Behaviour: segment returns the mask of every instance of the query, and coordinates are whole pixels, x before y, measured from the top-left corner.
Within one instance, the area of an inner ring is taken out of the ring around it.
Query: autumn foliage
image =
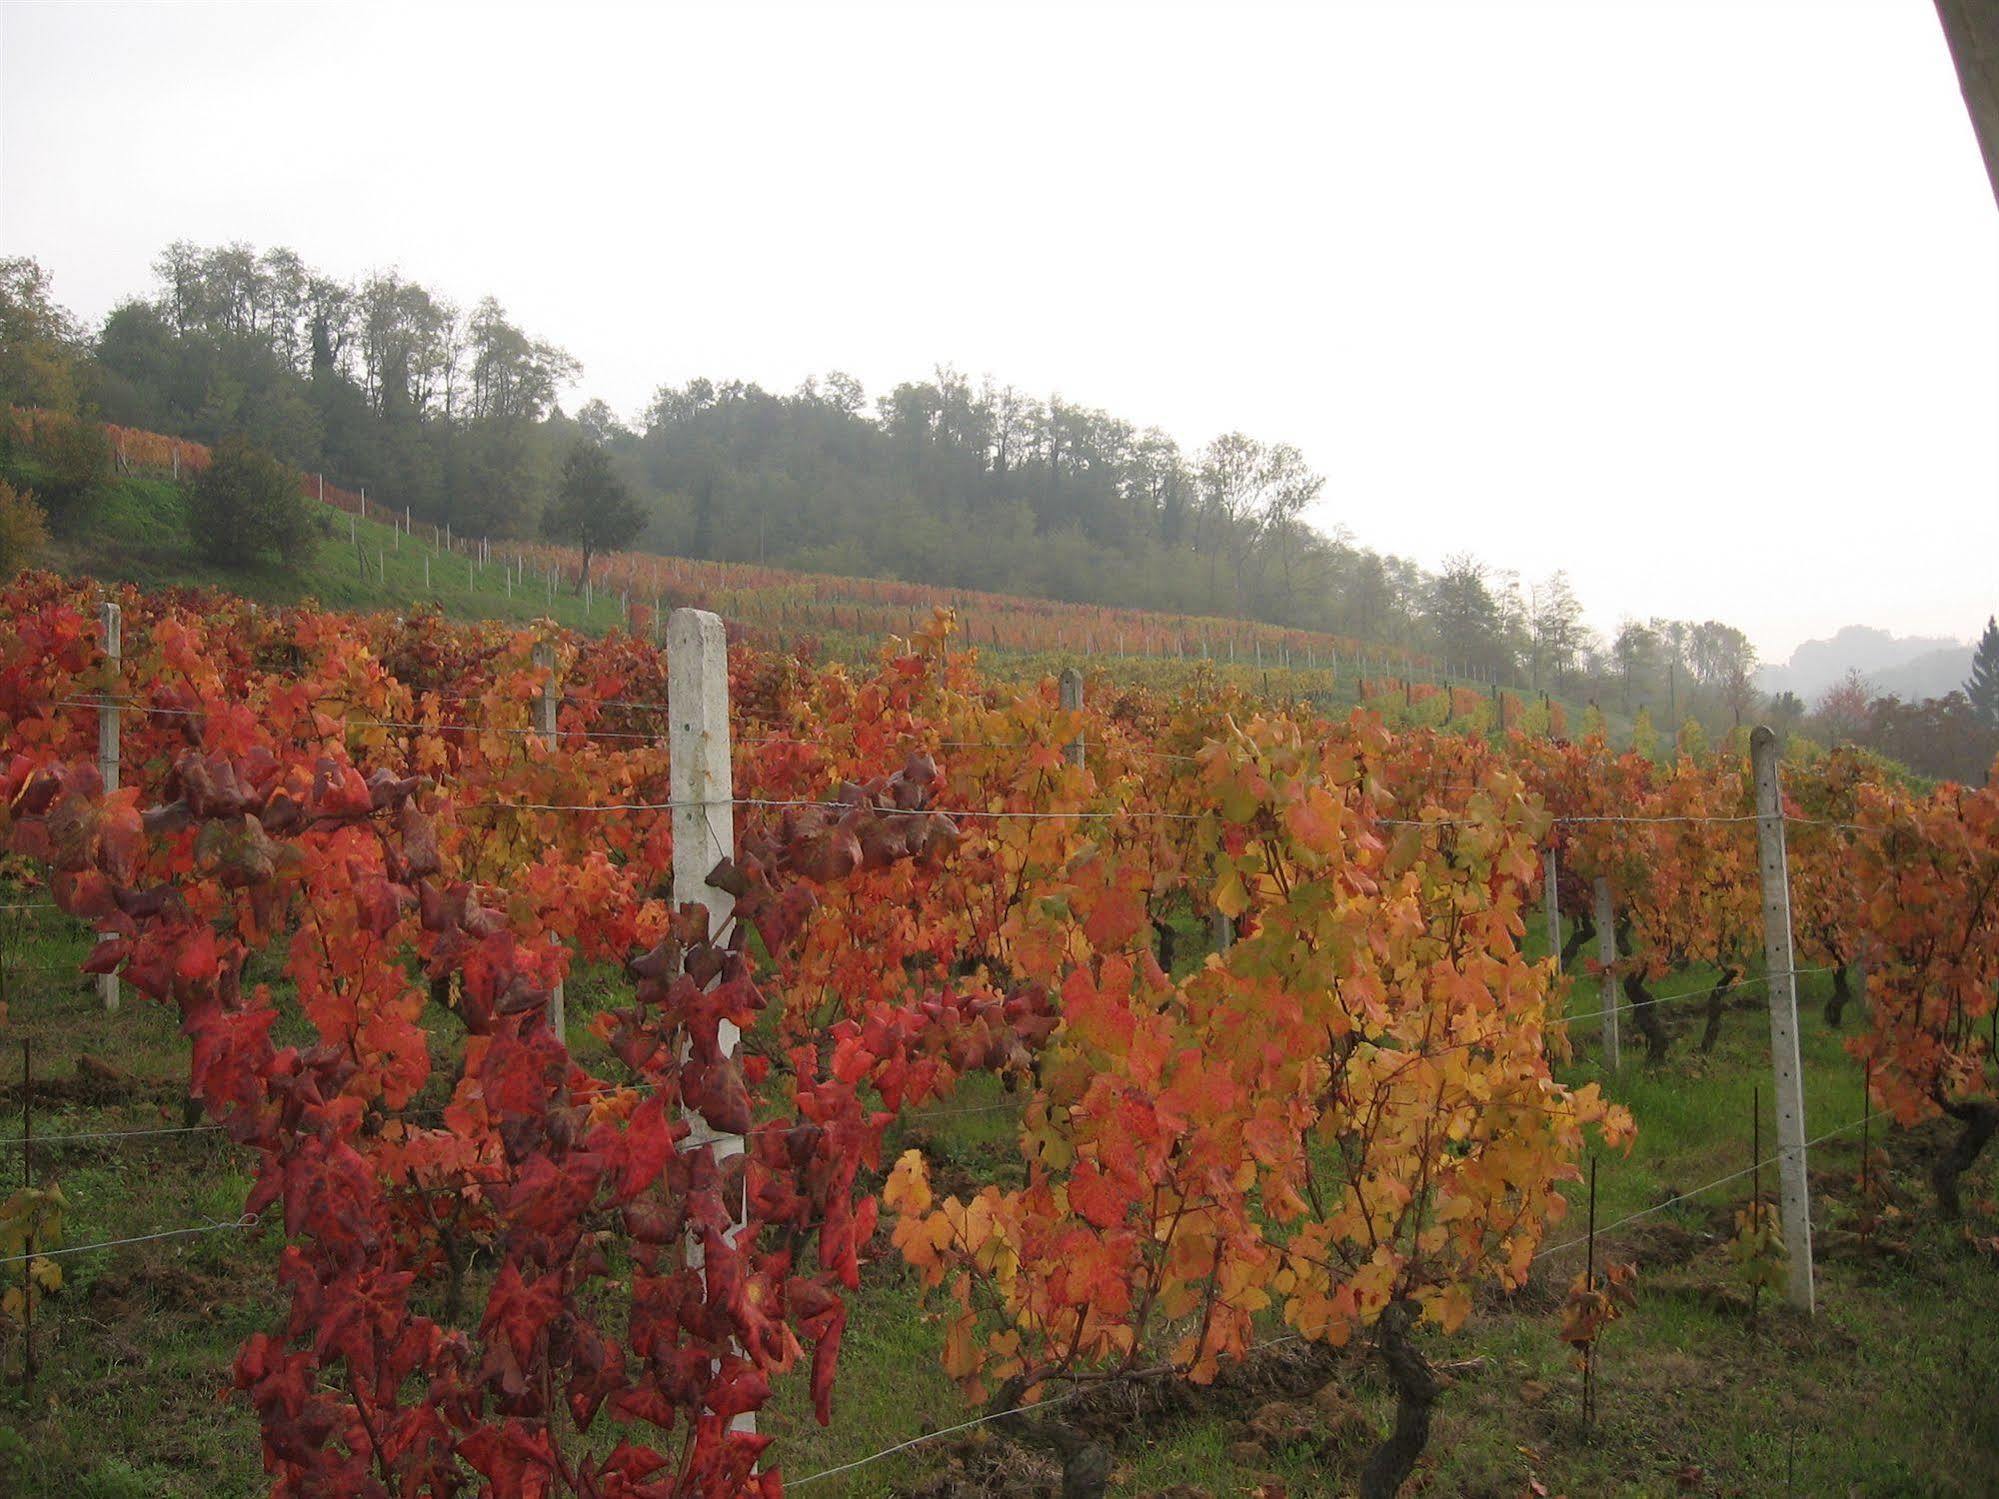
[[[1436,1395],[1413,1330],[1458,1331],[1480,1295],[1522,1285],[1591,1139],[1617,1146],[1634,1126],[1594,1088],[1565,1085],[1567,982],[1522,946],[1551,845],[1572,916],[1601,874],[1629,916],[1617,964],[1639,982],[1693,962],[1749,967],[1756,947],[1753,836],[1738,757],[1648,759],[1532,734],[1454,734],[1257,703],[1204,677],[1173,698],[1092,682],[1085,711],[1063,710],[1053,686],[995,688],[940,611],[860,671],[743,646],[730,651],[736,853],[707,867],[732,916],[674,900],[665,663],[643,618],[609,636],[252,606],[215,596],[127,592],[123,675],[111,676],[88,595],[32,574],[8,587],[0,639],[0,836],[45,871],[54,900],[105,936],[89,962],[180,1013],[193,1096],[255,1166],[245,1213],[278,1237],[288,1316],[242,1347],[232,1383],[259,1414],[274,1494],[775,1495],[783,1456],[742,1425],[794,1369],[829,1418],[848,1303],[870,1260],[896,1253],[916,1269],[940,1315],[943,1363],[973,1400],[1029,1399],[1091,1379],[1176,1375],[1198,1383],[1272,1339],[1374,1343],[1417,1430]],[[1905,1121],[1989,1107],[1992,984],[1999,967],[1999,818],[1991,792],[1918,795],[1842,761],[1796,770],[1800,919],[1827,957],[1868,956],[1875,1088]],[[1019,1101],[1019,1173],[951,1192],[916,1151],[884,1159],[886,1131],[978,1070],[1002,1074]],[[124,789],[106,794],[95,767],[97,694],[124,703]],[[554,1034],[549,996],[584,965],[611,978],[611,999]],[[1233,941],[1195,964],[1172,959],[1171,915],[1226,917]],[[1385,1443],[1370,1481],[1391,1488],[1413,1454]],[[282,965],[282,994],[249,976],[261,953]],[[538,728],[543,693],[558,699],[553,744]]]

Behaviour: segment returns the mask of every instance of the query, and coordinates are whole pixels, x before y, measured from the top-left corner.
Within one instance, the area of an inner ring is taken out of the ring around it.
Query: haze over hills
[[[1794,651],[1787,663],[1763,666],[1756,674],[1755,686],[1769,693],[1792,691],[1809,704],[1851,670],[1859,670],[1878,695],[1891,695],[1911,701],[1940,696],[1960,687],[1971,670],[1972,645],[1944,637],[1899,636],[1868,625],[1845,626],[1830,639],[1807,640]]]

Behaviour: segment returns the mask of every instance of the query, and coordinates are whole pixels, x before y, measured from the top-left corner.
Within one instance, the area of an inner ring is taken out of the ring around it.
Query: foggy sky
[[[1720,618],[1743,626],[1770,660],[1849,621],[1966,639],[1999,604],[1999,220],[1928,0],[1605,0],[1258,7],[975,4],[592,8],[50,5],[0,4],[0,253],[36,255],[69,308],[94,323],[125,296],[153,291],[149,263],[170,239],[286,245],[341,276],[392,266],[466,305],[491,291],[517,322],[584,361],[578,389],[636,417],[655,387],[705,373],[789,390],[807,375],[845,368],[877,394],[944,363],[1164,427],[1191,448],[1230,427],[1298,443],[1329,481],[1314,520],[1433,566],[1461,548],[1533,579],[1565,566],[1600,631],[1627,614]]]

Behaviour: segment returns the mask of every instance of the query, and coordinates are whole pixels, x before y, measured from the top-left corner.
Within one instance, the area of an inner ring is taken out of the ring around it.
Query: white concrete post
[[[1617,958],[1617,949],[1614,911],[1609,883],[1605,877],[1597,876],[1594,882],[1594,901],[1599,961],[1601,965],[1602,1031],[1606,1065],[1614,1071],[1620,1064],[1619,1016],[1620,992],[1614,968]]]
[[[1562,940],[1560,923],[1558,854],[1554,844],[1550,842],[1544,854],[1544,902],[1547,936],[1551,953],[1555,960],[1557,972],[1561,971]]]
[[[556,711],[559,692],[556,676],[556,657],[553,643],[543,642],[535,647],[533,659],[536,666],[546,669],[548,673],[536,706],[537,729],[547,747],[553,751],[557,743]],[[551,1029],[562,1044],[567,1046],[566,1023],[565,985],[559,981],[552,991],[549,1014]]]
[[[1759,870],[1763,901],[1765,960],[1778,1131],[1782,1227],[1789,1258],[1789,1300],[1796,1309],[1812,1314],[1815,1300],[1807,1170],[1805,1106],[1803,1097],[1787,855],[1777,737],[1768,726],[1758,726],[1750,735],[1759,836]]]
[[[1065,713],[1081,713],[1083,709],[1083,678],[1079,669],[1073,666],[1064,669],[1059,677],[1060,706]],[[1085,764],[1085,741],[1080,723],[1075,736],[1065,747],[1065,756],[1071,764],[1079,766]]]
[[[723,621],[710,611],[681,608],[671,613],[667,628],[673,859],[673,898],[676,906],[695,902],[708,910],[710,935],[719,940],[733,916],[734,897],[708,883],[707,876],[719,861],[734,854],[733,801],[726,644]],[[690,1146],[709,1145],[718,1164],[744,1152],[743,1136],[718,1132],[695,1111],[687,1112]],[[740,1031],[725,1019],[718,1026],[718,1049],[725,1058],[735,1054]],[[733,1207],[727,1237],[734,1244],[746,1218],[746,1201]],[[755,1415],[747,1412],[732,1419],[731,1430],[755,1431]],[[701,1245],[690,1237],[687,1263],[698,1268],[702,1263]]]
[[[120,786],[120,708],[117,701],[122,691],[122,611],[118,604],[106,601],[99,607],[106,661],[107,689],[98,711],[98,761],[105,794],[116,792]],[[120,1004],[120,981],[116,974],[101,974],[98,979],[99,994],[105,1011],[117,1011]]]

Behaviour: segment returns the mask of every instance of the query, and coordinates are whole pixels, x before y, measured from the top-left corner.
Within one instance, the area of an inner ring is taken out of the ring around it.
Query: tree
[[[1823,729],[1835,743],[1852,740],[1866,728],[1869,718],[1869,705],[1872,698],[1871,686],[1858,670],[1849,670],[1845,677],[1824,692],[1815,705],[1814,713]]]
[[[1999,728],[1999,620],[1989,615],[1987,624],[1975,648],[1971,672],[1964,685],[1964,693],[1980,721],[1990,727]]]
[[[209,559],[231,566],[243,566],[266,554],[275,554],[287,567],[302,564],[311,538],[311,516],[299,473],[236,433],[214,447],[209,465],[188,488],[187,521],[195,545]]]
[[[1752,676],[1756,663],[1756,650],[1742,630],[1714,620],[1708,620],[1691,627],[1688,636],[1689,663],[1700,686],[1725,695]]]
[[[607,450],[589,442],[581,442],[567,455],[556,497],[544,513],[542,527],[545,536],[577,546],[582,551],[582,563],[575,589],[580,594],[587,583],[594,554],[600,551],[622,549],[636,539],[646,523],[646,512],[633,500],[623,479],[613,470]]]
[[[1627,713],[1632,711],[1634,681],[1642,685],[1654,669],[1659,641],[1650,628],[1634,619],[1625,619],[1611,647],[1621,681],[1623,710]]]
[[[1564,571],[1558,571],[1531,591],[1529,625],[1532,642],[1532,687],[1543,692],[1558,684],[1572,670],[1586,633],[1582,624],[1582,608]]]
[[[1999,752],[1999,727],[1982,723],[1964,693],[1952,692],[1942,698],[1910,703],[1891,696],[1871,702],[1864,731],[1855,736],[1869,749],[1905,764],[1917,773],[1970,785],[1981,785]]]
[[[51,277],[35,260],[24,257],[0,258],[0,401],[67,412],[76,408],[77,330],[70,314],[51,300]]]
[[[4,481],[0,481],[0,582],[34,563],[48,538],[45,516],[31,495],[18,492]]]
[[[49,423],[37,432],[31,448],[46,470],[35,486],[37,496],[53,524],[61,531],[75,524],[100,496],[111,473],[112,447],[102,427],[93,421],[71,418]]]
[[[598,397],[585,402],[576,415],[577,423],[589,440],[601,446],[631,439],[633,435],[607,403]]]
[[[1446,559],[1444,570],[1433,579],[1424,603],[1424,617],[1432,633],[1434,645],[1448,667],[1456,669],[1484,667],[1501,673],[1511,666],[1502,628],[1500,608],[1487,582],[1487,568],[1474,557],[1460,553]]]
[[[1232,555],[1235,578],[1234,608],[1243,608],[1246,602],[1246,569],[1251,554],[1266,538],[1284,533],[1322,491],[1325,480],[1308,467],[1300,450],[1287,443],[1267,444],[1237,431],[1214,439],[1200,454],[1197,482],[1201,499],[1194,539],[1195,549],[1209,553],[1211,592],[1214,557],[1224,549]]]
[[[1781,735],[1787,735],[1805,718],[1807,711],[1806,704],[1796,693],[1787,689],[1771,696],[1766,705],[1767,718],[1771,726]]]

